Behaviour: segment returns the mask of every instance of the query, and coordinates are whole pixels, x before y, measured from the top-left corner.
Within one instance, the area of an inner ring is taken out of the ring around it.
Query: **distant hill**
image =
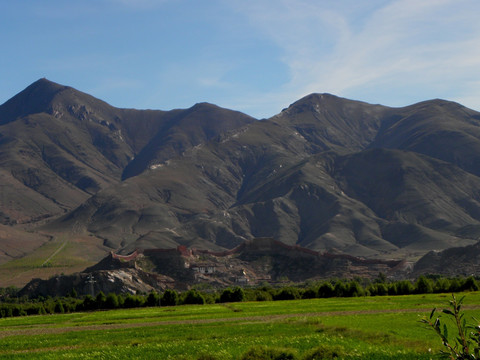
[[[79,295],[96,294],[101,291],[105,293],[111,292],[136,294],[137,292],[162,291],[168,288],[185,290],[200,282],[212,288],[225,288],[231,286],[245,285],[258,286],[266,282],[283,285],[290,282],[316,281],[341,277],[358,277],[374,279],[379,273],[398,276],[399,273],[404,273],[407,266],[405,261],[398,261],[367,260],[347,255],[326,253],[322,253],[296,246],[290,246],[269,238],[258,238],[245,242],[233,249],[220,252],[191,249],[181,246],[171,249],[147,249],[143,251],[136,251],[126,256],[121,256],[111,253],[95,265],[75,274],[54,276],[47,280],[33,279],[20,291],[19,296],[66,296],[74,290]]]
[[[430,251],[420,259],[418,261],[415,265],[413,272],[416,276],[428,274],[437,274],[447,276],[454,276],[459,275],[466,276],[477,275],[480,270],[480,241],[478,243],[464,247],[457,247],[451,248],[441,251]]]
[[[41,79],[0,106],[0,222],[7,229],[41,235],[30,243],[40,246],[51,236],[87,237],[96,247],[92,259],[98,260],[109,250],[127,254],[135,249],[175,248],[179,245],[214,250],[232,249],[245,241],[260,237],[270,237],[289,245],[299,245],[310,249],[373,258],[417,259],[429,251],[475,244],[480,238],[480,114],[459,104],[442,100],[431,100],[401,108],[392,108],[345,99],[328,94],[310,94],[267,120],[256,120],[247,115],[206,103],[172,111],[118,109],[77,90]],[[1,262],[24,255],[18,253],[9,255],[0,242]]]

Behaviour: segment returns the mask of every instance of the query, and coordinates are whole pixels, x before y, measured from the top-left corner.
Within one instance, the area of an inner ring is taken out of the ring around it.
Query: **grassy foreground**
[[[207,305],[147,308],[11,318],[0,319],[0,358],[5,359],[219,359],[240,359],[251,347],[260,346],[288,349],[302,359],[315,348],[321,347],[340,350],[344,359],[429,359],[441,349],[441,342],[419,320],[434,307],[446,307],[451,295],[445,294],[384,297],[340,298],[263,302],[253,302]],[[474,316],[480,319],[480,292],[467,293],[464,304],[467,320]]]

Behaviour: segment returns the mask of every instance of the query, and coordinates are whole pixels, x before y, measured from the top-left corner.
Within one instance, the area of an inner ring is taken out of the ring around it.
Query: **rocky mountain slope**
[[[313,94],[299,100],[271,118],[257,121],[244,114],[203,103],[184,110],[163,111],[118,109],[79,91],[41,79],[0,106],[0,175],[2,179],[0,218],[2,224],[19,230],[26,223],[32,233],[87,235],[99,242],[98,252],[112,250],[126,254],[137,248],[175,248],[179,245],[213,250],[230,249],[256,237],[271,237],[286,244],[373,258],[417,258],[429,251],[474,244],[480,237],[480,114],[450,101],[432,100],[402,108],[392,108],[344,99],[328,94]]]
[[[47,280],[33,279],[20,292],[20,296],[26,295],[31,297],[46,296],[67,296],[73,289],[80,295],[115,292],[126,293],[148,292],[152,290],[162,291],[168,288],[184,290],[197,286],[207,286],[213,288],[225,288],[230,286],[259,285],[266,282],[274,284],[285,284],[291,282],[311,281],[344,277],[358,277],[374,279],[379,273],[398,277],[400,273],[405,274],[410,265],[404,261],[396,261],[368,260],[343,254],[321,253],[297,246],[290,246],[270,238],[257,238],[245,242],[233,249],[220,252],[191,249],[182,246],[172,249],[150,249],[142,251],[138,250],[127,256],[122,256],[112,253],[93,266],[75,274],[55,276]]]

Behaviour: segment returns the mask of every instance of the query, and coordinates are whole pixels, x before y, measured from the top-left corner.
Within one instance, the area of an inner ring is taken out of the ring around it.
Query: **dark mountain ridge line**
[[[254,127],[256,124],[253,125]],[[251,126],[250,127],[251,128]],[[305,158],[305,157],[304,158]],[[261,166],[262,167],[262,166]],[[245,184],[245,183],[244,183]],[[238,194],[238,193],[237,193]],[[238,196],[238,195],[237,195]]]
[[[180,245],[221,252],[258,237],[272,237],[288,246],[297,245],[322,252],[334,249],[349,256],[417,258],[429,250],[472,244],[480,239],[480,150],[480,113],[453,102],[436,99],[396,108],[345,99],[329,94],[310,94],[269,119],[257,120],[239,112],[200,102],[187,109],[161,110],[118,109],[85,93],[41,79],[0,106],[0,176],[13,190],[0,210],[9,224],[18,219],[36,219],[46,215],[60,218],[47,224],[44,230],[66,232],[74,227],[102,241],[104,251],[130,252],[137,248],[175,248]]]

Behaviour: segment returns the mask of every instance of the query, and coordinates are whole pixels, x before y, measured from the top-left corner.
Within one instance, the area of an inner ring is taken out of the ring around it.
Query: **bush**
[[[478,285],[475,279],[471,276],[466,279],[465,280],[462,285],[461,288],[462,291],[478,291],[479,289]]]
[[[250,300],[257,301],[272,301],[273,299],[272,295],[269,291],[265,291],[257,289],[258,290],[255,290],[253,294],[253,298]]]
[[[452,293],[459,292],[461,289],[461,285],[459,280],[455,278],[450,280],[450,284],[448,290],[448,292]]]
[[[397,282],[396,290],[397,288],[397,295],[408,295],[414,292],[414,288],[413,284],[409,281],[408,280],[405,280]]]
[[[183,301],[184,304],[197,304],[201,305],[205,304],[205,300],[203,296],[197,290],[193,289],[191,290],[190,290],[186,293],[184,298]]]
[[[333,285],[329,282],[326,282],[321,285],[320,286],[318,290],[318,297],[321,298],[329,298],[334,296],[334,289]]]
[[[161,299],[161,305],[164,306],[174,306],[178,304],[178,294],[175,290],[167,289],[164,293]]]
[[[367,289],[371,296],[384,296],[388,294],[388,288],[386,284],[382,283],[377,283],[370,285]]]
[[[236,288],[232,290],[232,289],[228,288],[223,291],[220,297],[219,302],[223,303],[230,302],[240,302],[244,301],[245,297],[245,294],[242,288],[238,287],[236,287]]]
[[[303,298],[301,299],[312,299],[317,297],[317,293],[314,289],[310,288],[304,290],[301,297]]]
[[[106,298],[105,305],[106,308],[109,309],[115,309],[119,307],[120,305],[118,296],[114,293],[109,293]]]
[[[147,306],[153,307],[154,306],[158,306],[160,301],[160,297],[158,293],[154,291],[151,291],[147,297],[146,302]]]
[[[415,284],[415,292],[418,294],[423,294],[432,293],[433,291],[433,286],[431,280],[428,279],[424,276],[420,276],[417,280]]]
[[[363,296],[365,293],[363,288],[357,281],[353,280],[348,284],[347,291],[346,295],[350,297],[356,297]]]
[[[83,310],[95,310],[96,308],[96,302],[94,298],[90,295],[86,295],[81,306]]]
[[[241,360],[293,360],[297,359],[296,354],[289,349],[271,348],[261,346],[251,347],[246,353],[242,354]]]
[[[274,295],[273,299],[276,300],[291,300],[300,299],[300,294],[298,290],[298,289],[290,287],[286,288],[284,288],[280,290],[277,294]]]
[[[56,301],[55,304],[54,312],[57,313],[61,314],[65,313],[65,310],[62,302],[60,301]]]
[[[103,292],[101,290],[97,295],[95,299],[97,309],[105,309],[106,307],[106,302],[107,298]]]
[[[334,291],[333,292],[335,297],[343,297],[347,295],[348,290],[346,285],[341,281],[337,281],[334,287]]]
[[[440,338],[447,351],[441,351],[444,356],[450,359],[478,359],[480,352],[480,324],[473,325],[467,324],[464,314],[461,311],[461,307],[464,297],[459,300],[452,293],[452,299],[450,302],[450,309],[443,309],[441,313],[435,317],[438,311],[434,308],[428,317],[424,317],[421,321],[433,329]],[[447,325],[443,322],[442,315],[446,315],[455,327],[455,331],[452,337],[449,333]]]
[[[127,308],[131,308],[142,307],[145,303],[145,299],[141,296],[129,294],[127,294],[124,300],[124,307]]]
[[[322,345],[312,350],[305,355],[303,359],[306,360],[311,360],[330,359],[334,359],[345,356],[345,352],[343,348],[339,346],[334,346]]]

